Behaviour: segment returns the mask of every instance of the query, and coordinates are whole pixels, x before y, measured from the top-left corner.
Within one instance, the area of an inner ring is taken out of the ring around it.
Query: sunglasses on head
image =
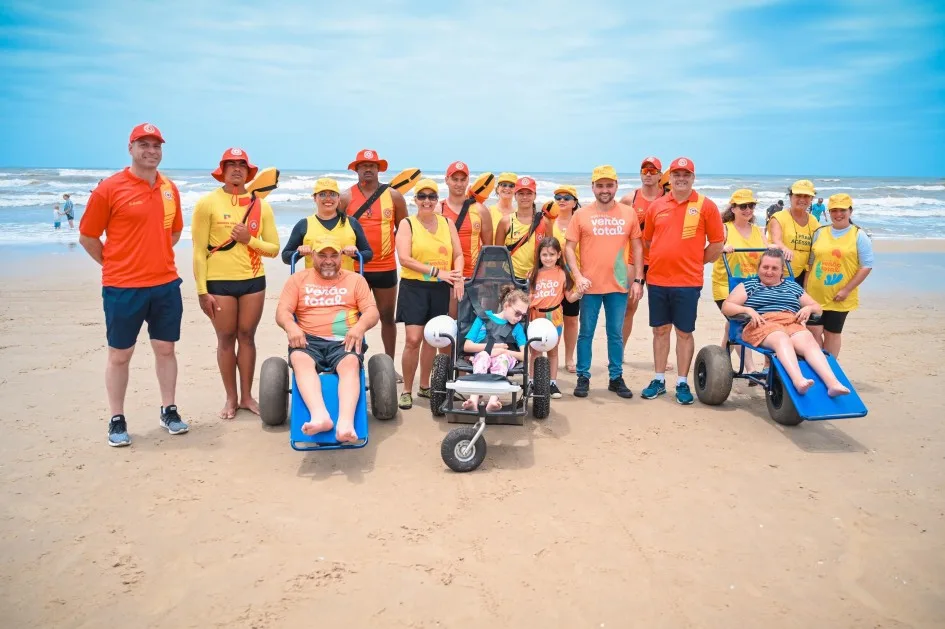
[[[430,200],[434,200],[434,201],[438,199],[438,194],[434,193],[417,193],[415,196],[416,199],[422,201]]]
[[[576,198],[569,194],[557,194],[553,197],[555,201],[574,201],[575,199]]]
[[[340,196],[338,192],[332,191],[320,191],[316,196],[320,198],[332,198]]]
[[[652,167],[643,167],[645,168],[641,168],[641,174],[646,175],[655,175],[660,173],[660,170]]]
[[[752,202],[750,203],[735,204],[738,209],[750,209],[754,210],[756,206],[756,203]]]

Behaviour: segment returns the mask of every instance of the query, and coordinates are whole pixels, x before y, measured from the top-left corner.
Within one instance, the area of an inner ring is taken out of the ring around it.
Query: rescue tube
[[[473,198],[479,203],[484,203],[492,193],[496,184],[495,176],[491,172],[487,172],[480,175],[469,187],[467,192],[468,196]]]
[[[407,168],[391,179],[389,187],[398,191],[403,194],[409,192],[420,179],[421,175],[421,170],[417,168]]]
[[[274,167],[269,167],[259,170],[255,178],[246,185],[247,192],[255,192],[256,197],[262,199],[266,197],[271,191],[277,188],[280,171]]]

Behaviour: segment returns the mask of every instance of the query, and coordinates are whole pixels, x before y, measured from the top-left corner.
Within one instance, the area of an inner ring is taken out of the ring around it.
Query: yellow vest
[[[731,223],[726,225],[726,238],[725,245],[731,246],[736,249],[755,248],[766,248],[766,242],[761,229],[756,225],[751,225],[751,235],[747,240]],[[749,277],[757,274],[757,267],[762,253],[734,253],[727,256],[728,261],[733,277]],[[713,300],[725,300],[729,294],[729,284],[722,253],[713,265],[712,280]]]
[[[521,244],[515,252],[511,254],[514,277],[522,279],[527,278],[531,272],[536,262],[535,255],[535,244],[536,232],[531,235],[527,241]],[[523,223],[517,219],[517,212],[509,214],[509,229],[504,244],[510,246],[517,242],[529,232],[532,223]]]
[[[345,220],[344,224],[339,220],[332,230],[326,229],[314,214],[307,218],[307,226],[306,233],[303,239],[303,244],[313,248],[316,243],[329,233],[339,240],[342,247],[356,246],[356,235],[350,224],[350,218]],[[356,259],[342,254],[342,266],[344,270],[354,271],[357,263]],[[310,269],[313,265],[311,256],[306,256],[305,261],[305,267]]]
[[[813,234],[817,227],[817,221],[809,215],[807,226],[798,225],[794,220],[789,209],[785,209],[777,212],[772,216],[772,220],[777,220],[782,230],[782,242],[788,247],[794,251],[791,267],[795,277],[804,271],[808,265],[810,251]]]
[[[493,241],[494,241],[497,229],[499,222],[505,215],[498,208],[498,203],[488,207],[491,216],[493,233]]]
[[[857,249],[858,227],[854,226],[839,238],[834,237],[831,227],[827,226],[820,229],[820,233],[813,245],[813,263],[807,279],[807,293],[826,310],[841,312],[848,312],[858,308],[858,287],[842,302],[833,302],[834,298],[841,288],[849,282],[860,268]]]
[[[407,218],[412,231],[411,240],[411,256],[420,263],[438,267],[441,273],[452,269],[453,258],[452,243],[449,224],[446,218],[439,214],[435,214],[437,221],[437,228],[435,234],[429,232],[415,215]],[[424,273],[420,273],[405,266],[401,266],[401,278],[430,282],[436,282],[440,280]]]

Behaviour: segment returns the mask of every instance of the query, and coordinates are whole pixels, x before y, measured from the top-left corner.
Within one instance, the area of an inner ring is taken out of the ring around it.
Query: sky
[[[238,0],[83,2],[5,0],[0,22],[0,167],[116,168],[128,163],[127,140],[131,127],[144,121],[158,125],[167,140],[162,168],[211,168],[228,146],[242,146],[256,164],[306,170],[344,168],[360,148],[373,148],[390,161],[393,172],[411,166],[441,171],[453,160],[464,160],[475,171],[584,172],[603,162],[635,173],[643,156],[690,157],[701,174],[945,177],[945,3],[875,0],[788,2],[757,0],[681,0],[663,4],[613,0],[517,0],[513,2],[451,1],[281,2],[271,8]]]

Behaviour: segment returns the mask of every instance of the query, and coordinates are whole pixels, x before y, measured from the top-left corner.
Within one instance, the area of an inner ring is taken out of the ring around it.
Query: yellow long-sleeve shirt
[[[265,275],[262,265],[255,274],[251,265],[249,249],[253,249],[265,257],[276,257],[279,252],[280,243],[271,206],[264,200],[258,201],[262,204],[259,236],[251,237],[248,244],[237,243],[227,251],[219,250],[210,255],[208,247],[215,247],[227,242],[234,226],[240,223],[247,210],[247,205],[240,204],[234,205],[233,195],[218,188],[197,201],[191,223],[194,273],[198,295],[207,294],[206,282],[216,280],[244,280]],[[243,194],[238,199],[248,199],[250,194]]]

